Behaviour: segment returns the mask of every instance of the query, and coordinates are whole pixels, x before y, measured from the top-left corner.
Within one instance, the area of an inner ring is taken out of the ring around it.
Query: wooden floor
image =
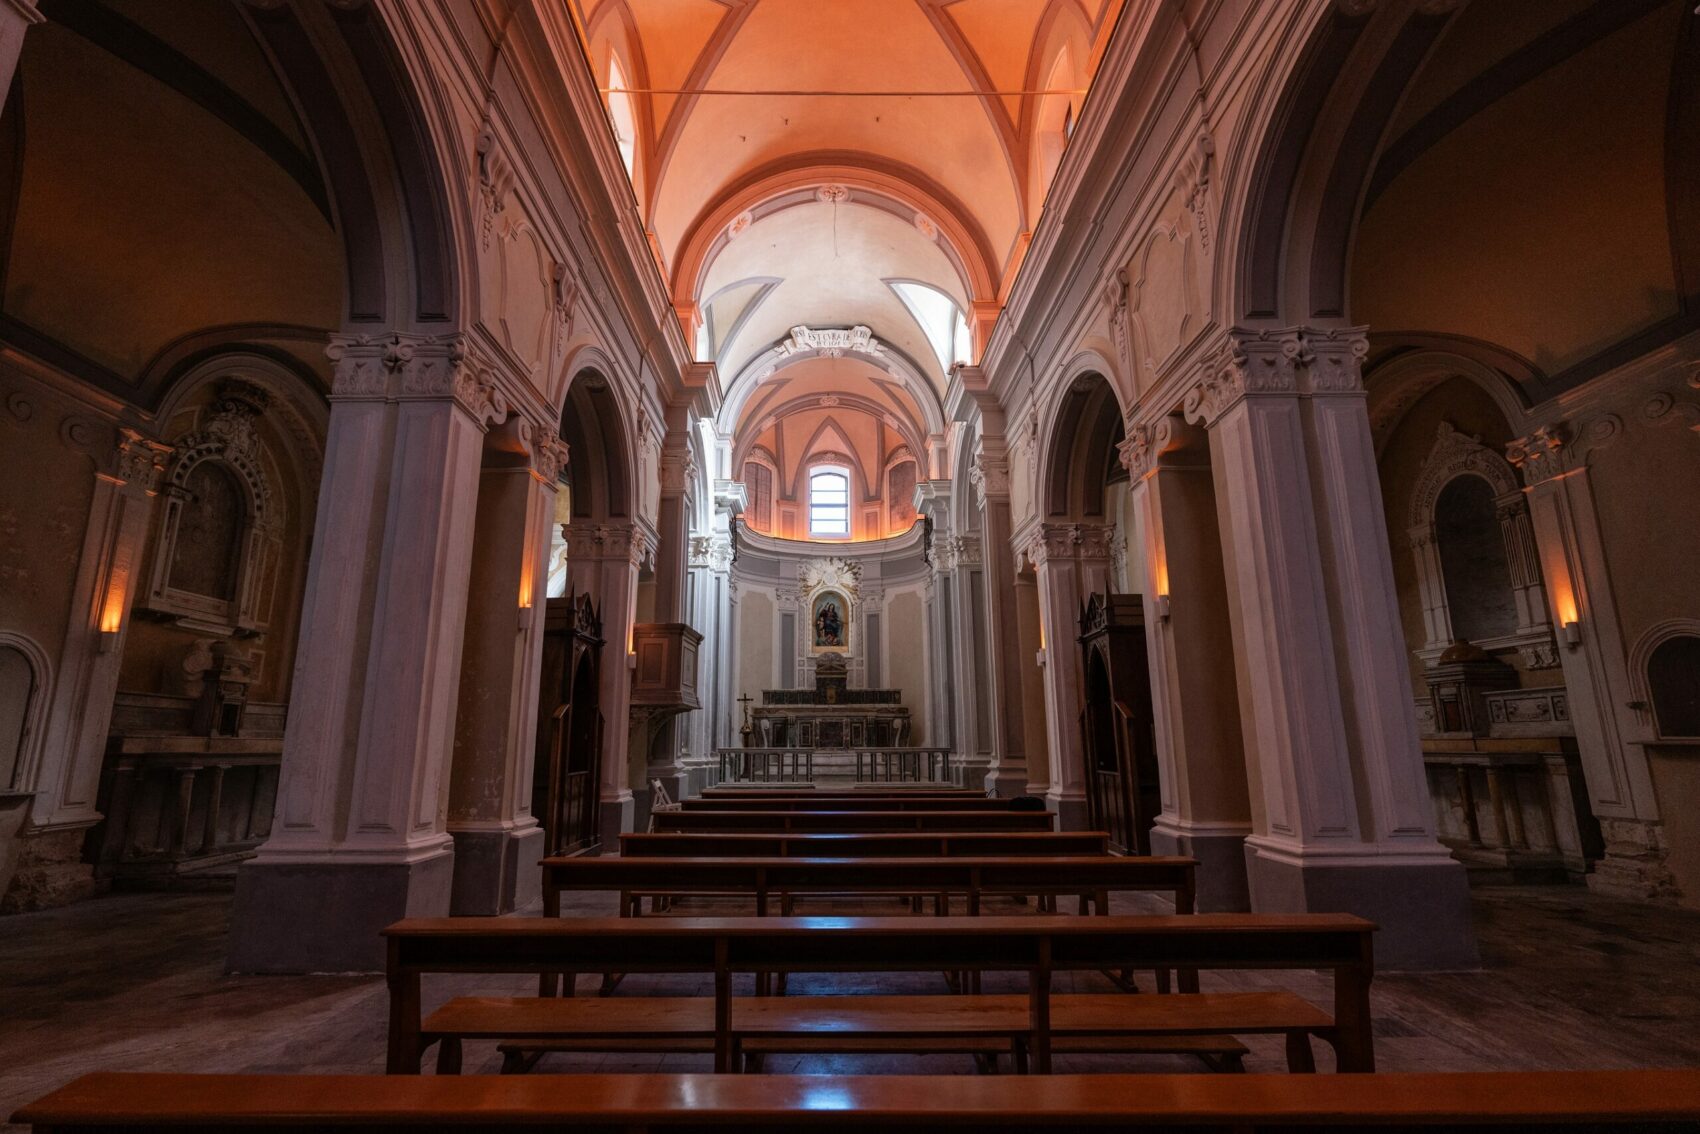
[[[0,919],[0,1115],[87,1070],[378,1072],[384,1059],[385,988],[380,977],[228,977],[221,975],[231,898],[225,893],[112,896],[55,911]],[[1649,908],[1597,897],[1578,887],[1478,889],[1474,908],[1485,968],[1470,973],[1378,976],[1373,995],[1379,1066],[1391,1071],[1700,1066],[1700,913]],[[970,1072],[967,1057],[777,1057],[767,1062],[774,1072]],[[945,992],[939,974],[793,978],[797,994],[872,991]],[[554,1056],[540,1070],[708,1070],[708,1056]],[[454,994],[525,995],[536,986],[527,978],[463,978],[426,981],[427,1009]],[[1167,1057],[1063,1056],[1056,1070],[1198,1070],[1189,1060]],[[619,995],[707,993],[706,980],[652,976],[628,980]],[[1279,1040],[1250,1038],[1249,1071],[1283,1068]],[[1246,988],[1290,979],[1292,975],[1205,974],[1205,988]],[[498,1061],[492,1045],[468,1044],[467,1071],[493,1071]],[[1160,912],[1164,905],[1154,897],[1118,896],[1114,912]],[[1327,1005],[1327,977],[1304,975],[1297,990]],[[1086,974],[1069,978],[1076,990],[1110,990],[1107,980]],[[613,902],[583,899],[570,908],[612,914]],[[849,912],[851,904],[815,903],[798,912]],[[862,912],[894,912],[881,905],[852,907]]]

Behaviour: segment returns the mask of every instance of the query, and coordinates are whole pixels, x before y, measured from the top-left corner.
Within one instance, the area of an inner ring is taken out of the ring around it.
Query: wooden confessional
[[[603,721],[599,701],[602,637],[601,618],[587,595],[547,599],[532,802],[533,814],[541,819],[545,832],[546,855],[579,854],[596,848],[600,843],[599,796]]]
[[[1150,829],[1161,808],[1143,602],[1137,595],[1092,594],[1082,611],[1080,644],[1083,650],[1084,708],[1081,719],[1087,764],[1086,787],[1091,828],[1108,832],[1113,849],[1130,854],[1150,854]]]

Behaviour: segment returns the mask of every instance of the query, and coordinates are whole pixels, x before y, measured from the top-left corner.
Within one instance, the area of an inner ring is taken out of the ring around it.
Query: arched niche
[[[1117,397],[1108,380],[1094,371],[1077,376],[1066,388],[1056,412],[1045,457],[1042,482],[1044,513],[1049,518],[1097,518],[1105,516],[1105,487],[1110,480],[1121,473],[1116,447],[1124,439],[1122,417]]]
[[[1556,655],[1528,510],[1516,472],[1502,456],[1443,420],[1412,494],[1407,529],[1415,561],[1424,619],[1425,640],[1421,654],[1434,657],[1460,636],[1488,649],[1515,647],[1531,669],[1556,665]]]
[[[272,401],[263,387],[236,377],[221,382],[217,396],[195,430],[177,441],[161,490],[163,505],[142,606],[211,635],[264,632],[269,595],[281,550],[281,520],[261,454],[262,444],[255,428]]]
[[[44,737],[43,718],[51,691],[51,667],[45,651],[33,640],[11,632],[0,631],[0,794],[32,790]]]
[[[1700,744],[1700,619],[1680,618],[1657,623],[1641,635],[1630,652],[1629,665],[1633,707],[1640,721],[1656,741]]]

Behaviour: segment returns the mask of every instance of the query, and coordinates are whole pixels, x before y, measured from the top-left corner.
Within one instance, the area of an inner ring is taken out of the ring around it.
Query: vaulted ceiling
[[[626,150],[639,210],[699,357],[716,361],[730,394],[740,385],[774,380],[774,354],[796,328],[868,327],[882,347],[870,364],[928,388],[914,393],[937,399],[960,350],[925,329],[913,285],[955,304],[977,354],[1038,219],[1049,183],[1122,0],[570,0],[591,66],[609,104],[611,126]],[[738,407],[772,406],[772,398],[730,398]],[[795,384],[803,375],[782,368],[776,372]]]

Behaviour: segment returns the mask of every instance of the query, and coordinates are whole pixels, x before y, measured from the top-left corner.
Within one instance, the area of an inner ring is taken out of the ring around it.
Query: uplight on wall
[[[1159,593],[1155,598],[1155,610],[1158,618],[1163,621],[1168,621],[1170,617],[1170,596],[1165,593]]]
[[[1579,622],[1573,619],[1563,622],[1562,627],[1562,638],[1566,647],[1573,649],[1581,645],[1581,634]]]

